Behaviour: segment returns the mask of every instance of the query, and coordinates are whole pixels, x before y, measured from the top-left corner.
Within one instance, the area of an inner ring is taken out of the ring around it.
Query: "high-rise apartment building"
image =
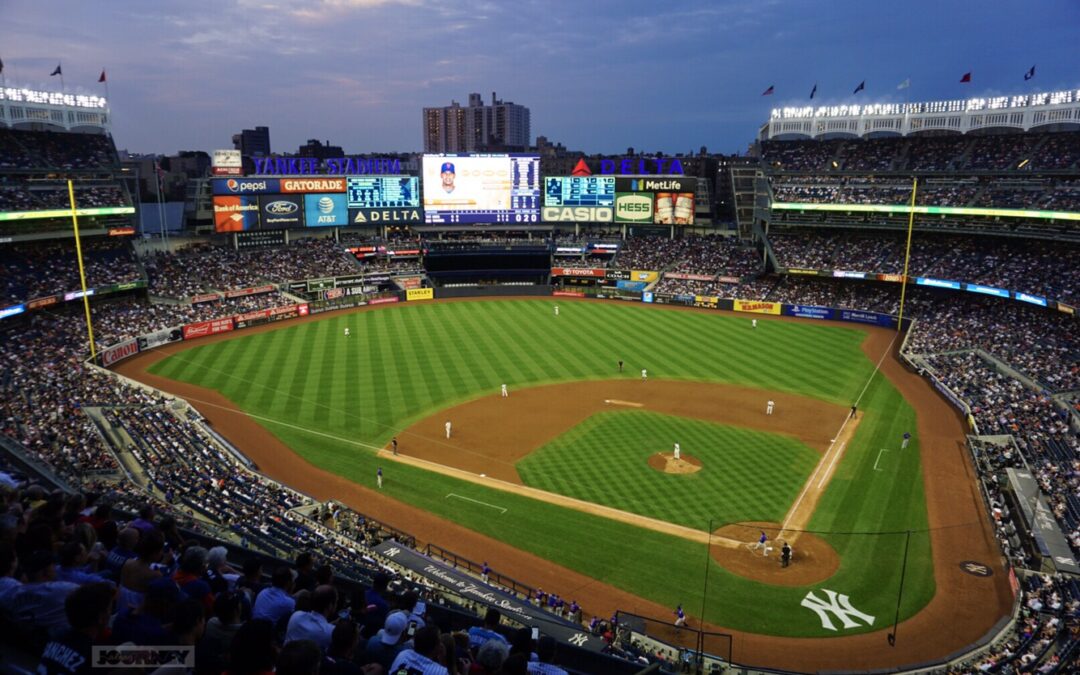
[[[266,156],[271,155],[269,131],[268,127],[262,126],[257,126],[253,129],[244,129],[238,134],[233,135],[232,140],[235,149],[240,150],[243,156]]]
[[[469,94],[468,106],[462,106],[455,100],[449,106],[423,109],[424,151],[430,153],[527,150],[531,144],[530,111],[524,106],[497,99],[493,91],[490,105],[485,105],[478,93]]]

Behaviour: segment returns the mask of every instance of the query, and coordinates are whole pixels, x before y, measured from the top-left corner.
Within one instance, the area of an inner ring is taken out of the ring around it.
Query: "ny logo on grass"
[[[833,613],[842,623],[845,629],[856,628],[861,625],[851,617],[862,619],[868,626],[873,625],[875,617],[862,612],[853,607],[847,595],[839,594],[832,590],[822,589],[828,598],[827,601],[818,598],[813,591],[808,592],[800,604],[805,607],[814,611],[818,614],[823,628],[833,631],[837,630],[828,614]]]

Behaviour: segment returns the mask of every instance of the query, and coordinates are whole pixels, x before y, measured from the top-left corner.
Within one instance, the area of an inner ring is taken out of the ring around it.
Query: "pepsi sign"
[[[212,181],[214,195],[237,195],[272,194],[280,192],[280,179],[229,178],[227,179],[216,179]]]
[[[271,195],[259,197],[260,222],[263,229],[279,229],[298,228],[303,226],[303,217],[304,211],[303,204],[299,195]]]

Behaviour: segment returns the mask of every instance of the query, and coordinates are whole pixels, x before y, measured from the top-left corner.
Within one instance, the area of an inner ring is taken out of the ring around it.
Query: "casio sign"
[[[295,202],[285,201],[276,201],[266,205],[265,209],[267,213],[274,215],[287,215],[292,214],[298,211],[299,207]]]
[[[549,222],[611,222],[613,213],[612,209],[608,207],[544,207],[542,212],[544,221]]]

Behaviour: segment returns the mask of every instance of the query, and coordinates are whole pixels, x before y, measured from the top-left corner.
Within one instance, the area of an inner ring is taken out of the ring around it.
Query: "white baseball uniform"
[[[559,307],[556,305],[554,308],[554,314],[555,316],[559,316]]]
[[[771,415],[773,414],[774,406],[774,401],[770,399],[767,403],[767,415]]]
[[[757,325],[757,321],[756,319],[752,319],[752,328],[755,328],[756,330]]]
[[[647,380],[647,369],[642,369],[641,374],[642,380],[643,382]]]
[[[451,422],[447,421],[445,424],[446,437],[448,440],[451,436]]]
[[[673,449],[674,459],[679,461],[681,452],[680,443],[676,442]]]
[[[508,397],[508,392],[507,385],[502,383],[501,388],[501,396],[504,397]]]
[[[344,327],[344,335],[345,337],[349,337],[350,335],[350,330],[347,326],[345,329]]]

